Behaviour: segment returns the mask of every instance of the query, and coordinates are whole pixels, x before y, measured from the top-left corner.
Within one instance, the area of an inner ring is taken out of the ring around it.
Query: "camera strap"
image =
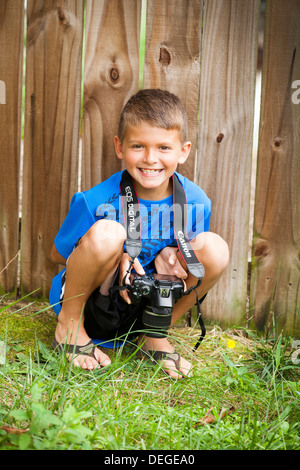
[[[205,272],[204,266],[199,261],[190,243],[186,233],[187,217],[187,200],[185,191],[176,174],[172,174],[173,184],[173,203],[174,207],[173,222],[173,228],[178,248],[186,263],[188,269],[191,274],[198,279],[197,284],[185,291],[183,295],[188,295],[193,289],[196,295],[197,315],[197,319],[201,328],[201,334],[196,344],[193,349],[194,351],[198,348],[206,333],[204,323],[202,317],[200,305],[200,300],[196,289],[199,287],[202,282]]]
[[[196,288],[200,285],[204,276],[205,272],[203,265],[199,261],[193,249],[192,248],[186,233],[187,217],[187,200],[185,191],[176,174],[173,174],[172,178],[173,180],[173,203],[174,207],[173,224],[174,233],[178,248],[187,265],[187,267],[191,274],[199,280]]]
[[[127,234],[125,244],[126,250],[130,257],[134,259],[139,256],[142,248],[141,237],[140,215],[139,202],[134,182],[131,176],[126,169],[124,170],[122,176],[120,187],[122,198],[123,205],[124,221]]]
[[[183,295],[189,294],[193,289],[196,293],[197,315],[202,332],[196,346],[192,349],[196,350],[206,333],[200,309],[200,301],[196,289],[201,283],[205,273],[204,267],[199,261],[190,243],[186,233],[187,211],[187,201],[185,191],[176,174],[173,174],[172,178],[173,186],[173,205],[174,209],[173,218],[173,229],[178,248],[186,263],[188,269],[191,274],[198,279],[198,283],[183,293]],[[120,189],[122,197],[124,218],[126,233],[125,247],[128,254],[131,258],[131,262],[123,281],[123,286],[126,277],[130,272],[134,259],[138,257],[142,249],[141,236],[141,227],[139,201],[133,179],[126,169],[124,170],[121,178]]]

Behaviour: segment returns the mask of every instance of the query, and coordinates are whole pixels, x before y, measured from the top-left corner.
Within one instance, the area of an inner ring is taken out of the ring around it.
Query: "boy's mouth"
[[[139,171],[144,174],[151,174],[153,175],[158,174],[163,170],[161,169],[155,169],[143,168],[139,168]]]

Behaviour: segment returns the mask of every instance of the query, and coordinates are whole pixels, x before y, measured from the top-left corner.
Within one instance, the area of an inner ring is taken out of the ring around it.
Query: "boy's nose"
[[[144,159],[145,162],[149,163],[153,163],[157,161],[157,158],[155,150],[150,148],[145,150]]]

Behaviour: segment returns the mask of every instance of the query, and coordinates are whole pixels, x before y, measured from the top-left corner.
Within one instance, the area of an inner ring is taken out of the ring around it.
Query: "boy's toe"
[[[99,366],[103,367],[107,366],[111,364],[111,361],[108,355],[107,355],[102,351],[100,349],[96,348],[95,353],[95,357],[98,362],[98,368]]]

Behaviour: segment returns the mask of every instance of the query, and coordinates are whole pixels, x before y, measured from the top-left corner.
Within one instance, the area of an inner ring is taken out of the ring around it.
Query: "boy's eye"
[[[144,147],[140,144],[135,144],[131,146],[133,147],[132,148],[140,149]]]
[[[168,150],[171,148],[167,146],[162,146],[164,145],[160,146],[160,149],[163,150]]]

